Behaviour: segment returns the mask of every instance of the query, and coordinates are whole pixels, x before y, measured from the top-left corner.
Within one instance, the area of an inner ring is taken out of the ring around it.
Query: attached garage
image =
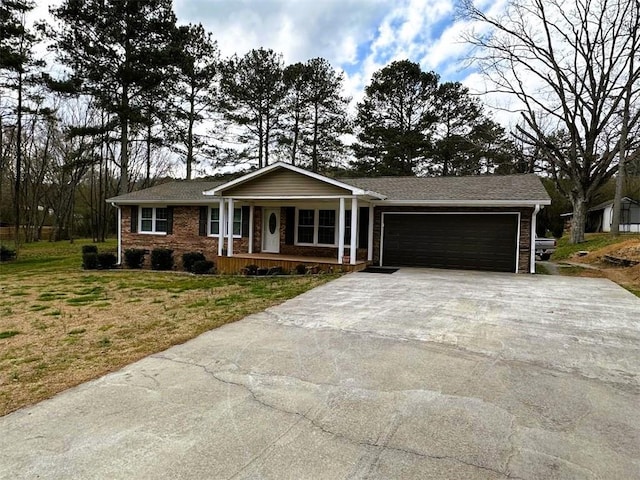
[[[450,213],[396,213],[388,212],[383,214],[382,264],[386,266],[415,266],[440,268],[484,270],[507,272],[516,272],[518,268],[518,246],[520,215],[512,212]]]

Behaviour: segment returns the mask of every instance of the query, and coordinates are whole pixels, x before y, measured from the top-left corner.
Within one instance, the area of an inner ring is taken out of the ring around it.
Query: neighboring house
[[[281,266],[290,269],[301,263],[318,266],[323,269],[359,270],[369,264],[384,266],[410,266],[488,270],[525,273],[534,271],[535,228],[536,214],[550,200],[540,180],[534,175],[418,178],[414,177],[353,178],[333,179],[283,163],[276,163],[228,182],[176,181],[108,199],[118,210],[118,259],[122,261],[122,251],[131,248],[172,248],[177,258],[184,252],[199,251],[215,262],[220,272],[235,273],[251,263],[262,267]]]
[[[613,200],[609,200],[589,209],[587,215],[586,231],[591,232],[610,232],[613,216]],[[623,197],[621,205],[619,232],[631,232],[640,233],[640,202],[634,200],[628,197]]]

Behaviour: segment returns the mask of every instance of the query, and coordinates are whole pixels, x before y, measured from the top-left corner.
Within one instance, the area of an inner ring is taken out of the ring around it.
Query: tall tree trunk
[[[21,195],[21,178],[22,174],[21,170],[22,166],[22,122],[23,82],[23,72],[18,72],[18,89],[16,129],[16,163],[15,174],[14,197],[15,219],[15,224],[14,229],[16,250],[18,250],[20,245],[21,203],[20,199]]]
[[[267,114],[266,118],[264,149],[265,153],[264,158],[264,165],[265,167],[269,165],[269,138],[271,125],[270,124],[270,118],[268,114]]]
[[[129,158],[128,145],[129,109],[128,86],[123,84],[123,89],[121,107],[121,111],[119,114],[121,131],[120,146],[121,150],[120,167],[120,175],[119,194],[125,194],[129,192]]]
[[[573,208],[573,215],[571,225],[571,243],[574,244],[580,243],[585,241],[584,233],[586,224],[587,208],[588,203],[586,199],[578,195],[572,196],[571,201]]]
[[[150,119],[150,111],[149,114],[149,121],[147,125],[146,146],[146,165],[145,186],[147,187],[151,185],[151,155],[152,133],[152,127]]]
[[[195,94],[193,86],[191,89],[189,115],[187,135],[187,145],[186,168],[186,179],[191,181],[192,175],[192,166],[194,161],[193,156],[193,129],[195,114]]]
[[[318,115],[319,117],[318,108],[318,104],[317,101],[314,105],[314,118],[313,137],[312,160],[312,172],[317,173],[319,168],[318,155],[318,131],[319,127],[318,122],[319,124]]]
[[[263,120],[262,115],[260,115],[258,121],[258,133],[259,141],[258,164],[258,168],[262,168],[263,166],[263,145],[264,139],[263,124]]]

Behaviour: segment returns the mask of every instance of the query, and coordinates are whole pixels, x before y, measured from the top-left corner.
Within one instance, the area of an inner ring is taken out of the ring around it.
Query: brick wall
[[[531,227],[531,217],[533,212],[533,208],[448,208],[400,207],[392,207],[376,207],[374,213],[374,264],[379,263],[380,257],[380,246],[381,224],[382,212],[471,212],[513,212],[520,213],[520,229],[519,248],[518,273],[529,273],[530,269]]]
[[[217,261],[218,237],[199,236],[199,206],[174,206],[173,211],[173,234],[162,235],[131,232],[131,206],[122,206],[122,250],[133,248],[142,248],[150,251],[157,248],[168,248],[174,250],[175,269],[182,269],[182,254],[188,252],[201,252],[210,260]],[[248,238],[233,238],[234,253],[248,252]],[[150,267],[150,254],[145,257],[145,267]],[[226,249],[226,239],[223,247]]]

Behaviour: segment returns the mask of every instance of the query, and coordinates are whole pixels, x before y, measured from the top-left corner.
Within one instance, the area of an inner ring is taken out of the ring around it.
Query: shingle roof
[[[534,173],[524,175],[492,175],[461,177],[388,177],[339,179],[342,181],[365,190],[373,191],[385,195],[388,200],[425,201],[473,201],[510,200],[521,201],[525,200],[534,201],[538,200],[549,202],[549,197],[540,179]]]
[[[465,177],[387,177],[365,178],[340,178],[339,181],[367,191],[375,192],[383,195],[390,201],[442,202],[487,201],[527,201],[548,204],[550,199],[540,179],[534,173],[525,175],[508,175],[504,176],[492,175]],[[108,199],[108,202],[131,204],[136,202],[145,203],[206,203],[212,199],[201,193],[224,183],[220,181],[195,181],[174,181]]]
[[[180,202],[191,203],[200,201],[202,202],[206,201],[208,197],[203,196],[203,192],[214,188],[226,182],[220,181],[208,181],[192,180],[190,181],[174,181],[158,185],[126,194],[107,199],[107,202],[120,203],[130,203],[141,202],[145,203],[160,202],[166,202],[173,203]]]

